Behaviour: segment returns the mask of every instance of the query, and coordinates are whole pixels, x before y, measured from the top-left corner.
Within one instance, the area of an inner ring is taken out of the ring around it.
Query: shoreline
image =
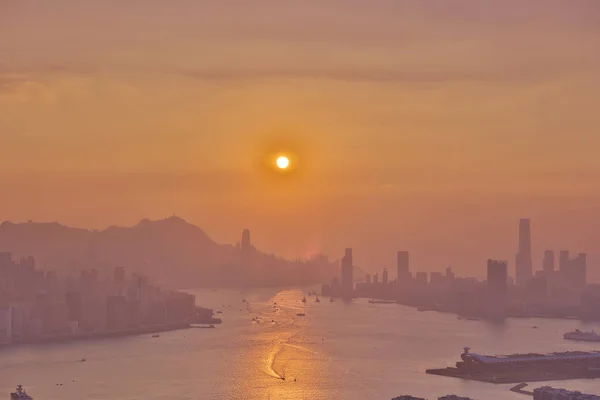
[[[192,324],[184,322],[154,325],[150,325],[127,329],[96,332],[86,332],[71,334],[45,336],[33,338],[16,339],[5,343],[0,344],[0,347],[6,347],[31,344],[43,344],[60,343],[89,340],[116,338],[146,334],[150,334],[187,329],[191,328]]]
[[[532,318],[545,319],[574,320],[584,322],[600,322],[595,320],[587,320],[575,315],[555,315],[533,314],[529,315],[515,314],[509,314],[499,317],[494,317],[487,315],[468,315],[462,314],[456,310],[450,310],[442,307],[430,306],[421,306],[404,302],[397,300],[396,301],[390,300],[375,300],[371,299],[368,303],[375,304],[396,304],[416,309],[420,312],[427,312],[429,311],[447,314],[453,314],[459,317],[467,319],[470,318],[475,318],[485,320],[490,320],[507,318],[524,319]],[[368,299],[364,297],[355,297],[359,299]]]

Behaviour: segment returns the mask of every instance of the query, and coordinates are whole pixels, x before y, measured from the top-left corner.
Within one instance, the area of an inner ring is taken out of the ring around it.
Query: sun
[[[279,156],[276,161],[276,164],[278,168],[283,170],[288,168],[290,163],[289,158],[285,156]]]

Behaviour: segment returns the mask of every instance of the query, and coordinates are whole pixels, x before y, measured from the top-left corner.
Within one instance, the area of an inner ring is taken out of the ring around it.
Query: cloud
[[[275,79],[311,79],[347,82],[400,83],[436,83],[459,82],[490,82],[511,83],[543,81],[559,75],[562,71],[556,69],[543,71],[526,67],[515,67],[502,69],[476,70],[429,69],[425,68],[408,70],[389,68],[379,68],[341,67],[337,68],[301,67],[292,67],[268,68],[240,68],[236,69],[226,68],[202,69],[193,69],[174,71],[175,74],[189,78],[210,81],[258,80]]]
[[[77,75],[86,75],[94,73],[94,69],[90,67],[78,64],[69,65],[65,64],[29,65],[16,65],[0,64],[0,104],[12,103],[13,104],[33,103],[52,104],[57,101],[57,95],[53,89],[51,82],[57,77],[61,77]]]
[[[57,98],[50,86],[45,83],[33,80],[25,76],[0,75],[0,104],[6,103],[13,104],[35,103],[48,104],[52,104],[56,102]]]

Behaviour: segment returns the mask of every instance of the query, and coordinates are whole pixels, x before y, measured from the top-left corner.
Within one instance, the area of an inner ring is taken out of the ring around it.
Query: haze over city
[[[318,253],[341,254],[344,247],[354,246],[356,263],[370,269],[393,265],[396,248],[411,248],[417,268],[442,270],[451,263],[456,270],[475,275],[488,256],[511,259],[515,246],[515,220],[532,217],[537,263],[544,248],[576,248],[596,259],[600,213],[597,208],[599,168],[597,157],[599,116],[593,98],[600,87],[600,64],[598,24],[600,9],[595,1],[496,2],[380,1],[376,6],[360,1],[331,2],[205,1],[86,2],[58,0],[53,2],[4,1],[0,7],[0,182],[6,195],[0,198],[3,220],[57,221],[71,226],[102,229],[112,225],[133,225],[143,218],[160,219],[176,214],[199,226],[220,243],[234,243],[243,228],[251,228],[258,247],[292,259]],[[259,165],[272,150],[294,154],[297,171],[282,180],[262,171]]]
[[[596,0],[100,0],[0,0],[0,395],[15,400],[162,400],[166,399],[299,400],[518,400],[600,400],[600,206],[600,112],[600,1]]]

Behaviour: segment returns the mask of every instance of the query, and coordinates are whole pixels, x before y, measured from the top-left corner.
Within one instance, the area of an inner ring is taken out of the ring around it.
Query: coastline
[[[115,338],[145,334],[149,334],[172,331],[186,329],[188,329],[193,325],[187,322],[179,322],[175,323],[150,325],[127,329],[96,332],[86,332],[70,334],[43,336],[32,338],[17,339],[10,342],[0,344],[3,347],[28,344],[38,344],[59,343],[97,339]]]

